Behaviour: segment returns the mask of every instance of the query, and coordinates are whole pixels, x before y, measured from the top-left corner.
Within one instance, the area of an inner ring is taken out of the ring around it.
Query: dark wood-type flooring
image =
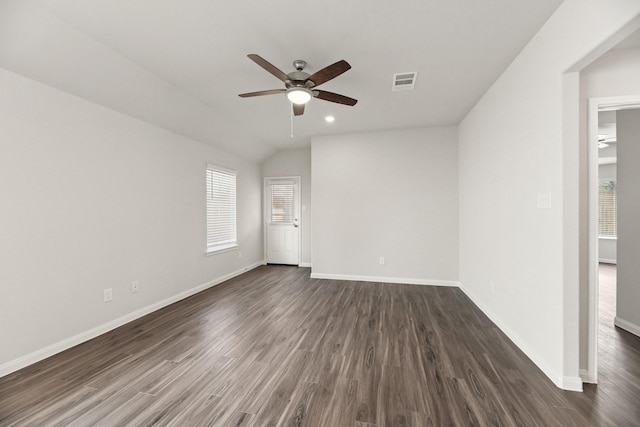
[[[585,399],[576,399],[577,404],[581,411],[590,417],[591,425],[600,426],[640,426],[640,338],[624,330],[614,326],[614,320],[616,312],[616,265],[606,264],[600,264],[599,275],[599,321],[598,362],[598,385],[584,384],[584,395]],[[640,310],[640,300],[637,303]]]
[[[325,427],[458,426],[623,426],[640,425],[640,339],[610,326],[602,332],[605,355],[601,355],[600,385],[587,387],[584,393],[566,392],[556,388],[459,289],[455,288],[309,279],[309,269],[283,266],[263,266],[57,355],[0,379],[0,426],[201,426],[318,426]]]

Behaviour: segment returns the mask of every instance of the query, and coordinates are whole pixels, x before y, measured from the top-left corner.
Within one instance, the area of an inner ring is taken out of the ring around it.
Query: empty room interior
[[[640,423],[640,201],[637,189],[640,151],[640,4],[638,0],[327,1],[314,5],[286,0],[231,2],[212,1],[0,0],[0,426],[103,425],[321,426],[354,427],[471,425],[636,426]]]

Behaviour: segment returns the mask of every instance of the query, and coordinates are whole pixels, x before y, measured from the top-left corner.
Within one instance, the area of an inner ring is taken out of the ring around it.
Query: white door
[[[266,178],[265,183],[265,212],[266,246],[266,262],[272,264],[280,264],[299,265],[299,233],[300,177],[290,178]]]

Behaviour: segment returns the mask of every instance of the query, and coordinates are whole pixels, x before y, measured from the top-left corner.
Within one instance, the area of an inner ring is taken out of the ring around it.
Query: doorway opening
[[[589,275],[588,354],[588,366],[585,381],[591,383],[598,383],[598,348],[600,312],[600,263],[617,263],[617,219],[613,217],[614,225],[611,224],[611,218],[607,212],[606,197],[615,197],[614,204],[617,205],[617,167],[613,175],[613,168],[603,168],[602,166],[617,165],[617,148],[610,148],[617,144],[616,134],[612,132],[616,111],[640,108],[640,95],[602,98],[594,98],[589,101],[588,121],[589,125],[588,146],[589,208]],[[608,292],[616,292],[615,274],[609,274],[606,285]]]

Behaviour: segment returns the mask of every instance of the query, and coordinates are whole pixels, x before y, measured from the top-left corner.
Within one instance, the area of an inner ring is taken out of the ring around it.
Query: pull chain
[[[294,117],[293,112],[293,108],[289,108],[291,120],[290,121],[290,136],[293,140],[294,137],[293,122]]]

